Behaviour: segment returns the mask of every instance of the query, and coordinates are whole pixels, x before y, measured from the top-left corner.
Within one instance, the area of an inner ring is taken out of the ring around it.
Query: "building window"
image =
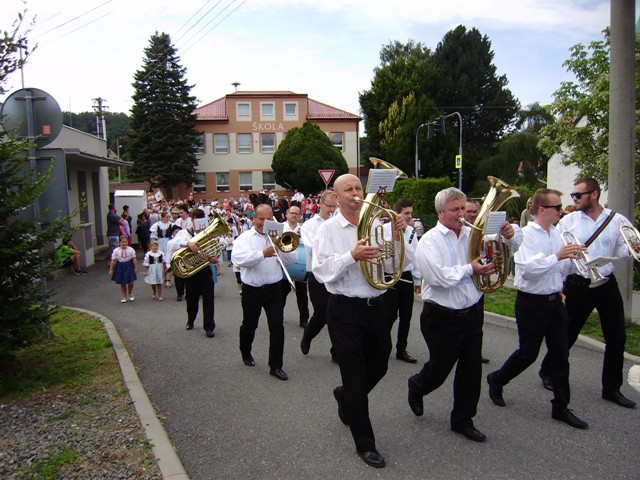
[[[251,104],[249,103],[238,103],[236,104],[237,112],[237,117],[239,121],[243,121],[251,120]]]
[[[206,192],[206,176],[204,172],[200,173],[200,172],[194,174],[193,185],[192,187],[193,191],[199,193]]]
[[[297,107],[298,107],[297,103],[284,103],[284,112],[285,120],[297,120],[298,114],[298,112]]]
[[[275,133],[261,133],[261,153],[275,153]]]
[[[240,190],[245,191],[249,191],[253,190],[252,177],[252,172],[239,172],[239,181],[240,185],[239,186]]]
[[[214,134],[214,150],[215,154],[224,154],[229,153],[229,141],[228,134]]]
[[[197,155],[201,155],[205,153],[205,136],[204,132],[198,132],[196,142],[194,146],[195,154]]]
[[[262,189],[266,190],[269,189],[274,190],[276,185],[274,173],[271,171],[264,171],[262,172],[262,176],[263,184]]]
[[[274,103],[262,103],[260,104],[261,112],[261,120],[274,120],[275,118],[275,107]]]
[[[330,140],[333,145],[340,150],[343,151],[343,133],[341,132],[331,132],[330,135]]]
[[[238,133],[237,136],[237,143],[238,153],[252,153],[252,134],[248,133]]]
[[[229,173],[227,172],[220,172],[216,173],[216,190],[220,192],[224,192],[229,191]]]

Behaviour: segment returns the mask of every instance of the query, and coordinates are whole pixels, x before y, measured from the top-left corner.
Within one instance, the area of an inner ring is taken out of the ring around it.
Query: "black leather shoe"
[[[309,353],[310,347],[310,339],[305,335],[303,335],[303,336],[300,343],[300,347],[303,354],[306,355]]]
[[[186,330],[192,330],[194,327],[193,323],[191,323],[187,322],[186,326]]]
[[[299,326],[302,328],[306,328],[308,324],[308,321],[304,320],[306,321],[300,321]]]
[[[613,392],[603,393],[602,396],[603,399],[613,402],[623,407],[633,409],[631,408],[635,408],[636,404],[635,402],[631,400],[626,398],[620,391],[615,391]]]
[[[489,387],[489,396],[492,401],[497,405],[503,407],[507,405],[503,397],[503,387],[499,384],[495,378],[495,372],[487,375],[487,380]]]
[[[553,391],[553,383],[552,378],[542,372],[539,372],[539,375],[542,381],[543,387],[549,391]]]
[[[288,380],[288,377],[286,373],[280,368],[275,368],[270,369],[270,375],[275,377],[280,380],[284,381]]]
[[[386,466],[386,463],[383,457],[382,457],[376,450],[369,451],[363,452],[358,451],[358,455],[362,458],[365,463],[370,466],[376,468],[382,468]]]
[[[338,415],[341,421],[345,425],[349,424],[346,413],[344,402],[343,391],[341,386],[334,388],[333,393],[335,399],[336,399],[338,406]]]
[[[396,353],[396,359],[401,360],[405,362],[413,364],[417,363],[417,359],[416,359],[410,355],[407,351],[401,351]]]
[[[181,301],[183,300],[183,296],[181,295],[177,295],[176,299],[177,301]]]
[[[207,338],[211,338],[215,337],[215,334],[213,330],[207,330],[206,332],[206,336]]]
[[[468,439],[477,442],[485,442],[487,439],[486,435],[476,429],[473,425],[462,427],[451,427],[451,430],[455,432],[464,435]]]
[[[575,428],[584,429],[588,429],[588,424],[577,417],[573,413],[571,409],[566,409],[560,412],[552,412],[552,418],[557,420],[562,421]]]
[[[481,363],[486,364],[488,364],[490,361],[490,359],[486,357],[482,356],[481,357]]]
[[[245,354],[247,355],[242,355],[242,358],[245,365],[253,367],[254,365],[255,367],[255,363],[254,359],[251,354]]]
[[[423,402],[423,395],[416,391],[411,382],[411,379],[409,379],[408,384],[408,402],[411,409],[413,413],[417,416],[422,416],[424,411]]]

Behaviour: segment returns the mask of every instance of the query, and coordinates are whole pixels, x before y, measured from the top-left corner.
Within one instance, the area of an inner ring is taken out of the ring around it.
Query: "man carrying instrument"
[[[626,338],[623,302],[614,273],[614,263],[609,263],[598,268],[601,275],[609,279],[605,284],[589,289],[590,279],[575,273],[568,276],[565,283],[566,307],[569,318],[568,335],[569,349],[574,344],[588,317],[595,307],[599,315],[602,332],[606,343],[601,380],[602,384],[602,398],[627,408],[635,408],[635,402],[625,397],[620,391],[623,381],[623,367]],[[593,178],[584,178],[575,182],[571,196],[575,205],[575,211],[563,217],[559,224],[561,230],[572,232],[578,241],[586,243],[589,258],[604,257],[628,257],[630,253],[620,232],[620,226],[625,223],[630,223],[625,217],[599,205],[600,185]],[[548,353],[542,363],[540,373],[546,388],[552,387],[550,377],[556,367]]]
[[[408,337],[413,309],[414,296],[413,263],[405,262],[400,280],[391,288],[385,292],[385,302],[387,307],[389,326],[392,327],[398,317],[399,319],[396,347],[396,359],[409,363],[417,363],[417,359],[411,356],[407,351]],[[415,252],[418,242],[414,226],[412,202],[405,199],[399,199],[394,205],[394,211],[405,219],[407,226],[404,231],[405,247]],[[385,265],[385,275],[392,275],[391,260],[386,260]],[[387,222],[384,226],[385,235],[391,235],[391,224]]]
[[[562,421],[575,428],[586,429],[589,425],[576,416],[568,407],[570,399],[569,376],[569,356],[567,340],[567,313],[562,300],[561,291],[564,278],[571,270],[570,259],[576,259],[584,247],[577,244],[564,245],[560,235],[554,224],[559,221],[562,208],[559,191],[545,188],[535,191],[532,202],[533,222],[529,222],[522,230],[525,239],[515,255],[516,269],[514,284],[517,290],[515,305],[516,324],[518,328],[519,348],[511,354],[500,369],[488,375],[489,397],[498,406],[506,406],[503,396],[503,387],[525,370],[537,359],[542,342],[546,341],[549,356],[554,361],[553,381],[552,418]]]
[[[299,324],[301,328],[306,328],[309,317],[307,289],[307,283],[304,281],[299,281],[295,280],[295,292],[299,316]],[[284,223],[283,233],[291,232],[301,235],[301,228],[299,221],[301,218],[301,211],[299,206],[290,206],[286,212],[286,220]],[[286,299],[292,288],[286,277],[282,282],[283,309],[286,305]],[[303,245],[304,243],[301,236],[298,244]]]
[[[288,376],[283,370],[284,333],[281,283],[283,273],[279,258],[284,263],[294,263],[297,258],[297,252],[277,253],[265,230],[265,221],[274,219],[272,208],[267,204],[261,204],[256,207],[254,214],[254,227],[238,236],[234,244],[233,263],[239,266],[242,283],[242,299],[243,319],[239,335],[241,356],[246,366],[256,366],[251,352],[257,326],[262,309],[265,310],[270,334],[269,359],[270,374],[280,380],[288,380]]]
[[[320,332],[326,324],[326,309],[329,295],[324,284],[319,282],[314,275],[312,270],[313,243],[317,234],[317,230],[324,222],[330,218],[337,208],[337,198],[333,190],[328,189],[321,194],[318,214],[303,223],[301,228],[302,238],[304,244],[307,252],[307,264],[306,266],[309,295],[313,308],[313,313],[308,322],[301,340],[300,347],[303,354],[306,355],[309,353],[311,342]]]
[[[421,330],[431,356],[420,372],[408,379],[408,403],[415,416],[423,416],[423,397],[442,385],[457,362],[454,384],[454,403],[450,418],[451,430],[461,434],[472,441],[483,442],[487,437],[473,425],[481,389],[481,355],[483,331],[482,293],[473,282],[473,275],[489,275],[495,271],[494,264],[481,257],[469,260],[469,244],[471,228],[461,223],[466,207],[466,194],[452,186],[437,193],[435,200],[435,208],[439,218],[437,225],[426,233],[421,239],[416,250],[415,263],[423,278],[422,298],[425,303],[420,318]],[[509,246],[514,235],[514,229],[507,221],[501,225],[500,234]]]

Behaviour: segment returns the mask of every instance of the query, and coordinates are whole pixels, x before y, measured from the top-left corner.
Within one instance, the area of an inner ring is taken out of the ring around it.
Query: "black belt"
[[[584,288],[588,288],[591,284],[591,280],[581,276],[577,274],[572,274],[566,277],[566,284],[571,286]],[[611,279],[614,277],[614,273],[607,275],[607,278]]]
[[[265,290],[274,288],[279,286],[281,282],[275,282],[277,283],[268,284],[260,286],[254,286],[244,283],[242,284],[243,288],[247,288],[253,290]]]
[[[543,295],[537,294],[528,293],[523,291],[517,290],[517,294],[522,296],[525,298],[532,300],[548,302],[554,302],[560,299],[560,293],[556,293]]]
[[[382,301],[382,295],[375,297],[366,298],[352,297],[348,297],[343,295],[337,294],[332,294],[335,299],[341,302],[347,303],[354,304],[358,306],[373,307],[379,305]]]
[[[425,302],[429,307],[440,315],[446,318],[453,318],[464,317],[474,310],[477,304],[467,308],[463,309],[451,309],[432,302]]]

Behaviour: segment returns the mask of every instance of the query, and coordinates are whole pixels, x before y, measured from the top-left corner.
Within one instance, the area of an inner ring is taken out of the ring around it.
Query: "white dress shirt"
[[[560,292],[562,290],[565,277],[570,273],[572,265],[570,259],[564,259],[559,261],[556,255],[563,245],[559,230],[555,226],[551,225],[548,232],[534,222],[530,222],[522,229],[523,237],[523,243],[515,254],[515,260],[516,266],[514,284],[515,288],[527,293],[542,295],[548,295]]]
[[[310,273],[312,270],[313,242],[316,236],[318,228],[325,220],[318,215],[316,215],[304,222],[301,228],[301,238],[306,249],[307,254],[306,269]]]
[[[282,269],[276,257],[264,257],[263,250],[272,245],[266,234],[261,234],[253,228],[237,236],[234,242],[233,255],[233,263],[240,267],[241,279],[243,283],[256,287],[272,284],[280,281],[283,277]],[[278,252],[284,264],[288,264],[295,263],[297,259],[297,251],[286,253]]]
[[[174,237],[170,239],[167,243],[167,256],[166,263],[169,268],[170,266],[170,262],[173,255],[181,248],[187,247],[189,242],[193,237],[189,231],[185,230],[181,230],[176,233]]]
[[[609,224],[588,247],[587,255],[590,259],[594,259],[598,257],[610,257],[625,258],[631,256],[627,246],[619,232],[620,226],[625,223],[632,224],[623,215],[616,213]],[[562,218],[559,224],[560,231],[571,231],[581,244],[584,244],[592,235],[606,220],[612,210],[605,208],[594,222],[588,215],[581,211],[576,211],[569,214]],[[614,264],[610,263],[597,268],[604,277],[614,272]],[[577,273],[574,268],[573,273]]]

